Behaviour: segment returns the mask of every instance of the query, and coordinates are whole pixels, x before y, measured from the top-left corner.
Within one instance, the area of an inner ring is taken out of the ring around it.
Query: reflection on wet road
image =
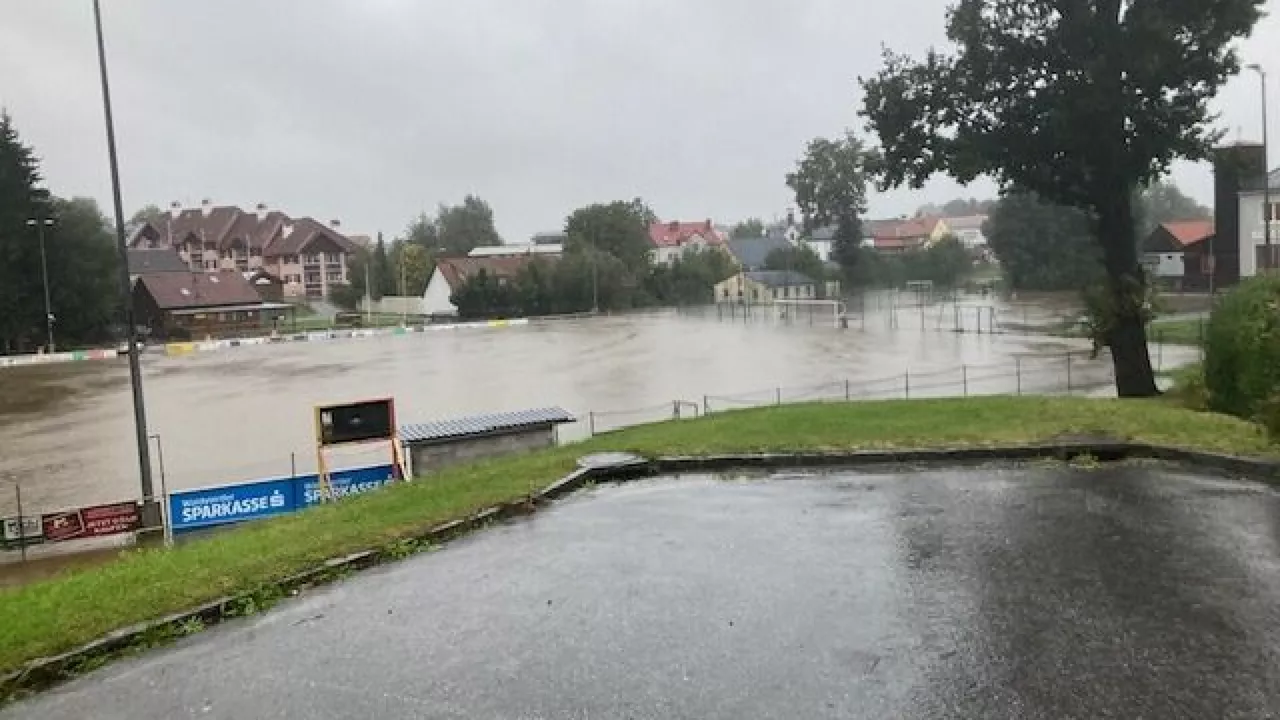
[[[1038,466],[984,466],[956,470],[841,472],[803,477],[689,478],[596,488],[536,515],[309,595],[256,619],[238,621],[139,659],[122,662],[3,713],[2,718],[351,718],[1252,718],[1275,717],[1280,701],[1280,496],[1274,490],[1149,465],[1084,469]]]

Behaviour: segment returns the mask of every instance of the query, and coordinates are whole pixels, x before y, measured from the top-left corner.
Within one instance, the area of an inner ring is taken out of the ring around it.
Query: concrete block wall
[[[476,460],[531,451],[555,446],[555,434],[553,426],[523,430],[518,432],[460,439],[454,441],[431,443],[409,443],[408,450],[413,476],[427,475],[453,465]]]

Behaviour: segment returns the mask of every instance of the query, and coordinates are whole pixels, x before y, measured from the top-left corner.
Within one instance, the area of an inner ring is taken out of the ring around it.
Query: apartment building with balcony
[[[335,220],[326,224],[309,217],[292,217],[260,203],[252,213],[233,206],[215,206],[206,199],[199,208],[184,208],[175,203],[165,215],[147,222],[136,229],[130,240],[130,248],[171,248],[177,251],[183,262],[192,272],[238,271],[242,273],[263,270],[281,279],[285,299],[326,299],[335,287],[349,283],[349,268],[357,246],[340,231],[340,223]]]

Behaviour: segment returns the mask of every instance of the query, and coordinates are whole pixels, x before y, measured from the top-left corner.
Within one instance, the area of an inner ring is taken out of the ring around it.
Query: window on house
[[[1264,213],[1264,218],[1272,222],[1280,222],[1280,202],[1272,202],[1269,206],[1269,212]]]

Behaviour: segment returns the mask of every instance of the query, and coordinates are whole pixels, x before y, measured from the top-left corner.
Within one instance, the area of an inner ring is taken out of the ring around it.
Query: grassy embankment
[[[1173,318],[1169,319],[1156,319],[1148,325],[1147,336],[1149,341],[1155,343],[1194,346],[1202,346],[1207,320],[1200,318]],[[1069,320],[1048,328],[1049,333],[1056,336],[1082,338],[1088,335],[1086,328],[1077,321]]]
[[[1233,418],[1188,411],[1161,400],[1125,401],[1073,398],[993,398],[798,405],[739,411],[630,429],[572,446],[448,470],[426,481],[407,484],[275,520],[256,523],[165,550],[140,550],[124,553],[118,561],[22,587],[0,591],[0,671],[11,670],[32,659],[72,648],[117,628],[178,611],[225,595],[249,591],[330,558],[361,549],[393,545],[398,539],[496,503],[518,499],[564,475],[582,454],[605,450],[628,450],[647,455],[700,454],[732,452],[971,446],[1034,442],[1069,433],[1088,433],[1246,455],[1280,455],[1280,447],[1270,446],[1254,426]]]
[[[1208,319],[1200,318],[1179,318],[1181,319],[1155,320],[1148,329],[1148,336],[1151,341],[1161,343],[1194,346],[1202,346]]]

